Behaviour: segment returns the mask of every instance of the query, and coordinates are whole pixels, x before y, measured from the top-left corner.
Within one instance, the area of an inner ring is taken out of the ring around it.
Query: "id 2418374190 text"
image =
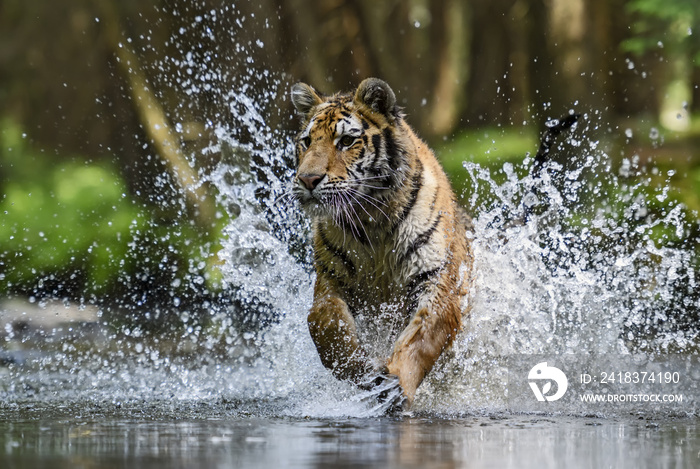
[[[601,372],[597,375],[593,375],[586,373],[579,374],[579,382],[582,384],[596,383],[605,384],[643,384],[647,383],[659,385],[668,384],[678,384],[680,381],[680,373],[668,371],[664,372],[653,372],[637,371],[633,372],[627,371],[612,371],[608,372]]]

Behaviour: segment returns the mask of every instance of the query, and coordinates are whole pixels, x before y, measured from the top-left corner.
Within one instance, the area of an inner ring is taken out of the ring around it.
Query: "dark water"
[[[69,403],[46,406],[29,403],[0,406],[0,468],[40,467],[64,468],[121,467],[135,468],[314,467],[529,468],[692,468],[700,466],[700,432],[697,419],[653,419],[630,416],[622,418],[510,415],[445,417],[435,416],[401,416],[364,419],[312,419],[248,416],[234,403],[190,403],[177,408],[164,403],[143,402],[123,406],[111,403]]]

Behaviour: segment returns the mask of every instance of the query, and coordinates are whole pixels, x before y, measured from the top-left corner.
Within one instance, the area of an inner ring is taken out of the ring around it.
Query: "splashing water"
[[[517,355],[572,355],[696,353],[698,337],[691,324],[700,309],[694,274],[697,261],[691,247],[697,240],[688,238],[693,223],[685,219],[682,206],[669,203],[660,216],[651,214],[647,192],[662,203],[668,196],[668,186],[654,189],[637,159],[626,159],[617,169],[600,145],[589,137],[601,128],[598,112],[589,114],[570,137],[563,138],[555,153],[569,155],[565,164],[550,162],[537,179],[528,174],[532,161],[527,156],[520,165],[504,164],[498,176],[475,164],[465,162],[462,176],[471,182],[467,208],[475,220],[473,232],[463,233],[474,243],[477,278],[472,311],[452,348],[446,352],[418,391],[414,410],[444,413],[522,411],[517,403],[506,402],[502,390],[507,384],[507,357]],[[211,115],[207,124],[216,137],[214,144],[191,156],[193,161],[221,153],[219,164],[201,172],[201,179],[217,187],[219,203],[237,214],[226,229],[220,256],[224,287],[236,298],[237,307],[213,306],[207,325],[190,328],[179,340],[193,345],[188,353],[170,355],[130,330],[106,337],[99,350],[78,351],[65,346],[58,354],[36,356],[34,369],[18,368],[0,390],[5,400],[86,398],[97,401],[116,402],[141,399],[235,402],[239,411],[263,414],[322,417],[379,415],[383,409],[351,385],[336,380],[321,364],[307,329],[306,316],[312,301],[314,275],[311,262],[308,221],[285,195],[293,178],[291,134],[269,125],[289,82],[255,66],[246,47],[235,49],[248,66],[241,76],[231,77],[231,71],[215,70],[210,57],[217,49],[211,36],[212,53],[185,53],[172,63],[181,70],[175,84],[190,97],[212,92],[225,111]],[[678,240],[673,247],[659,245],[652,234],[663,228]],[[198,19],[191,28],[206,28],[207,17]],[[523,224],[525,206],[531,214]]]
[[[471,206],[476,210],[474,233],[468,233],[475,246],[477,281],[474,309],[468,324],[442,368],[422,390],[420,404],[452,411],[456,408],[513,408],[513,404],[494,397],[508,387],[507,357],[515,355],[552,357],[575,356],[579,371],[604,356],[643,356],[647,360],[670,353],[697,353],[697,330],[691,325],[700,305],[695,290],[695,253],[687,248],[697,242],[683,237],[692,230],[693,222],[686,219],[681,205],[669,205],[660,217],[649,215],[642,188],[649,190],[649,179],[631,184],[625,180],[633,169],[638,177],[646,172],[637,162],[623,161],[617,176],[612,170],[609,156],[586,138],[595,126],[595,116],[585,116],[581,128],[560,145],[559,151],[568,156],[567,167],[552,162],[537,180],[527,173],[532,161],[527,157],[518,169],[509,163],[503,164],[504,183],[496,183],[489,171],[470,163],[463,164],[472,184]],[[658,247],[652,233],[657,227],[673,231],[680,247]],[[543,204],[542,210],[522,224],[513,224],[511,220],[524,218],[524,208]],[[669,189],[668,185],[654,190],[662,201]]]
[[[591,356],[645,354],[648,358],[670,352],[695,352],[697,333],[682,320],[688,311],[697,311],[700,304],[692,294],[695,287],[693,253],[686,247],[658,247],[651,233],[658,228],[670,229],[681,241],[692,226],[684,217],[681,205],[669,206],[659,218],[650,215],[642,189],[656,191],[656,199],[666,197],[668,186],[657,189],[647,187],[650,182],[629,183],[627,177],[645,173],[636,161],[624,160],[617,175],[611,171],[610,157],[588,138],[598,116],[585,116],[580,128],[560,145],[559,152],[571,155],[566,166],[551,162],[537,179],[527,173],[533,161],[527,157],[519,167],[506,162],[501,171],[506,180],[498,183],[488,170],[466,162],[464,175],[472,184],[469,208],[474,218],[474,231],[464,234],[474,242],[477,277],[473,311],[456,341],[418,391],[415,409],[445,412],[523,410],[504,400],[502,388],[507,387],[506,358],[515,355],[578,355]],[[314,416],[371,415],[376,411],[355,391],[338,382],[321,366],[306,328],[306,315],[312,300],[313,273],[309,271],[309,257],[290,254],[290,240],[308,237],[309,225],[299,218],[298,207],[277,205],[292,176],[287,171],[282,178],[269,178],[270,194],[256,205],[251,203],[229,227],[223,254],[226,281],[262,295],[279,316],[279,321],[259,334],[259,369],[248,377],[262,396],[286,396],[288,413]],[[279,137],[260,150],[260,158],[271,168],[292,151],[290,145],[279,151]],[[264,261],[251,267],[239,253],[264,250],[253,258]],[[219,186],[225,199],[241,190]],[[525,223],[512,223],[523,219],[525,207],[536,209]],[[378,333],[373,347],[385,348]],[[250,181],[250,194],[257,182]]]

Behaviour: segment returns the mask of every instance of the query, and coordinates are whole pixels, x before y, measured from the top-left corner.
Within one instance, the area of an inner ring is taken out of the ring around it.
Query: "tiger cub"
[[[293,193],[312,220],[316,278],[313,303],[308,316],[308,327],[322,362],[338,379],[348,379],[366,389],[383,386],[385,397],[388,383],[402,396],[397,404],[412,403],[417,389],[442,352],[453,341],[469,308],[468,294],[473,280],[473,253],[465,233],[471,221],[458,205],[447,177],[433,153],[406,123],[391,88],[382,80],[370,78],[363,81],[353,94],[321,95],[307,84],[297,83],[291,89],[292,102],[304,121],[296,141],[298,162]],[[388,313],[393,324],[400,324],[393,350],[386,359],[375,360],[359,339],[356,315],[379,315]]]

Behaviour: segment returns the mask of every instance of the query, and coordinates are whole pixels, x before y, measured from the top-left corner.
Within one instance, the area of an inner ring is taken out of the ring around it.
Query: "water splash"
[[[434,406],[449,412],[456,408],[513,410],[502,390],[508,388],[507,358],[514,356],[577,356],[579,371],[604,356],[642,355],[648,359],[670,353],[697,354],[698,334],[692,323],[700,308],[695,284],[696,254],[691,248],[697,241],[687,237],[697,222],[688,219],[681,204],[670,204],[658,213],[651,213],[649,197],[665,201],[670,186],[652,187],[637,159],[623,161],[617,174],[611,170],[611,158],[587,137],[598,124],[596,116],[585,116],[584,125],[558,148],[566,157],[567,167],[553,162],[536,181],[528,173],[532,161],[527,157],[518,169],[507,163],[501,169],[506,181],[497,184],[489,172],[472,163],[463,165],[472,183],[471,205],[476,212],[474,233],[469,234],[475,245],[477,288],[472,316],[449,357],[418,396],[420,405]],[[524,224],[511,224],[513,219],[523,219],[525,207],[542,204],[541,210]],[[656,229],[662,229],[677,240],[673,247],[666,236],[659,237]],[[449,405],[445,407],[442,393],[447,393]]]

